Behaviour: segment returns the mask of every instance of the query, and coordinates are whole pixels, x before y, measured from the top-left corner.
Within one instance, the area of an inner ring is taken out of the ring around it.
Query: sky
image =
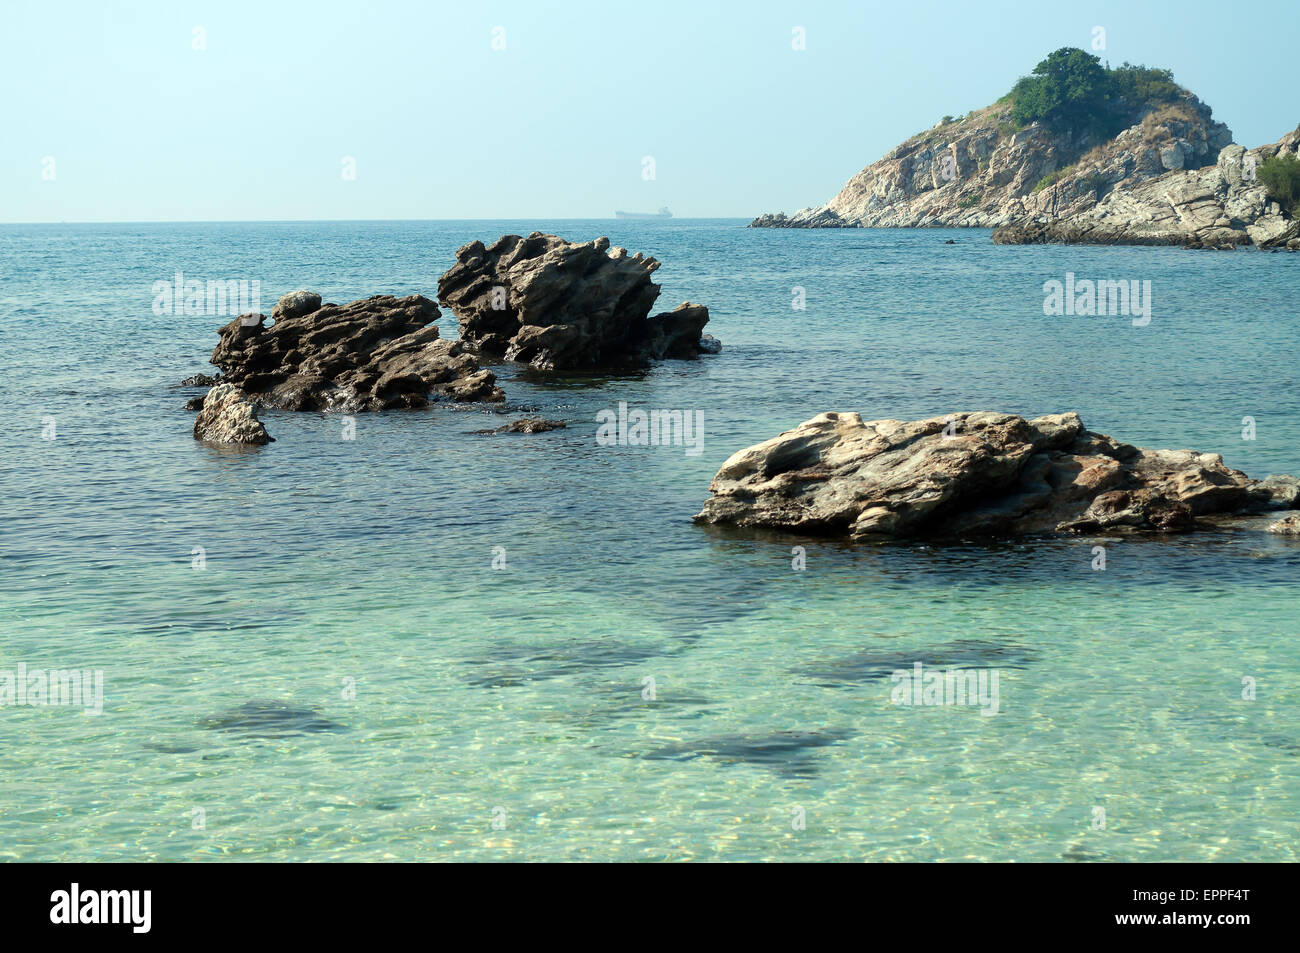
[[[351,0],[344,2],[76,2],[5,0],[0,29],[0,222],[593,218],[668,206],[677,217],[745,217],[823,204],[855,173],[908,137],[940,120],[991,104],[1047,54],[1063,45],[1087,48],[1115,66],[1125,61],[1168,68],[1250,147],[1275,140],[1299,124],[1294,61],[1300,45],[1300,0],[1109,2],[970,0],[942,2],[741,2],[657,0],[644,3]]]

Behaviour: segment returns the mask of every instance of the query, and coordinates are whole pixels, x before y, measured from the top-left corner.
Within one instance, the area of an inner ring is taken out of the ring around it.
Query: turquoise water
[[[0,669],[102,669],[103,715],[53,706],[0,707],[0,857],[10,860],[1297,860],[1300,838],[1299,544],[1240,526],[1169,539],[1054,539],[985,544],[864,546],[704,529],[690,522],[724,458],[826,409],[901,419],[983,408],[1030,414],[1077,410],[1090,427],[1141,445],[1215,450],[1252,475],[1300,471],[1296,314],[1300,274],[1295,256],[1131,248],[997,247],[984,231],[764,231],[733,221],[650,222],[490,222],[0,226],[0,509]],[[276,444],[246,453],[196,444],[179,379],[203,370],[224,317],[154,315],[152,283],[173,277],[259,279],[266,313],[281,293],[307,286],[340,303],[373,293],[433,293],[460,243],[538,228],[582,240],[598,236],[659,257],[664,309],[688,298],[710,305],[721,356],[661,364],[643,376],[535,378],[507,365],[496,369],[511,402],[569,422],[567,429],[532,436],[470,434],[504,420],[476,408],[359,415],[351,442],[337,416],[262,412]],[[1135,329],[1127,317],[1044,317],[1042,283],[1066,275],[1152,281],[1152,323]],[[889,673],[920,660],[998,671],[1000,708],[892,705]],[[618,405],[703,412],[705,448],[597,446],[595,414]],[[1093,546],[1107,546],[1107,569],[1093,571]],[[791,569],[794,545],[806,547],[806,570]],[[1256,440],[1242,440],[1242,417],[1256,418]]]

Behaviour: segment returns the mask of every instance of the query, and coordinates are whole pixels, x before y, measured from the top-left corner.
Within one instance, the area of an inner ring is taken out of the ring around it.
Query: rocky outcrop
[[[1287,509],[1300,508],[1300,479],[1287,475],[1271,475],[1262,482],[1263,488],[1267,490],[1271,497],[1279,503],[1282,507]]]
[[[996,227],[1043,216],[1058,217],[1091,207],[1109,192],[1158,177],[1173,169],[1194,169],[1211,164],[1232,139],[1229,128],[1213,120],[1210,108],[1183,89],[1173,102],[1133,107],[1130,126],[1113,138],[1102,142],[1089,133],[1058,133],[1037,122],[1018,129],[1011,120],[1011,103],[1005,100],[959,119],[942,122],[903,143],[858,173],[826,204],[792,214],[759,215],[750,227],[820,228],[825,227]]]
[[[195,422],[193,432],[196,439],[211,443],[261,445],[273,441],[263,424],[258,420],[256,406],[242,388],[230,383],[221,383],[212,388],[203,399],[201,409]]]
[[[222,370],[224,381],[235,383],[267,405],[283,410],[326,410],[367,411],[425,406],[431,393],[456,401],[499,401],[504,398],[491,371],[485,369],[457,342],[441,339],[434,322],[441,316],[434,302],[418,294],[400,298],[382,294],[343,305],[322,304],[319,294],[300,290],[283,296],[272,311],[273,325],[264,327],[265,315],[243,315],[223,327],[210,361]]]
[[[1030,418],[983,411],[910,422],[891,420],[863,421],[857,413],[824,413],[777,437],[734,454],[722,466],[709,487],[714,495],[695,518],[697,522],[844,535],[855,538],[1034,534],[1048,532],[1186,531],[1196,527],[1198,516],[1287,507],[1288,477],[1261,482],[1225,466],[1219,454],[1137,448],[1086,430],[1076,413]]]
[[[995,230],[993,241],[1002,244],[1076,243],[1162,245],[1224,249],[1250,244],[1263,248],[1300,248],[1300,222],[1285,213],[1255,178],[1254,171],[1265,159],[1283,152],[1295,156],[1300,149],[1300,127],[1275,143],[1248,150],[1237,144],[1222,149],[1214,165],[1195,169],[1175,169],[1155,178],[1136,182],[1122,181],[1096,202],[1072,206],[1059,215],[1032,218]]]
[[[688,358],[698,356],[702,329],[709,319],[707,307],[685,303],[672,311],[648,317],[661,289],[650,278],[659,265],[658,260],[611,246],[607,237],[580,244],[534,231],[527,238],[507,234],[488,246],[477,240],[457,250],[456,263],[439,279],[438,299],[453,310],[460,322],[461,341],[485,353],[527,363],[545,370],[592,369],[632,365],[665,358]]]

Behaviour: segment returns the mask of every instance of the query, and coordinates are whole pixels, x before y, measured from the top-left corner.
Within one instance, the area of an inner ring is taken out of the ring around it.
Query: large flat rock
[[[1295,481],[1284,476],[1260,482],[1224,465],[1220,455],[1192,451],[1146,450],[1087,430],[1075,412],[1031,418],[996,412],[963,413],[917,421],[879,420],[864,422],[858,413],[822,413],[773,439],[737,452],[722,465],[709,487],[713,495],[695,518],[697,522],[831,534],[857,538],[1031,534],[1049,532],[1136,531],[1177,532],[1195,529],[1199,516],[1286,507],[1295,501]]]

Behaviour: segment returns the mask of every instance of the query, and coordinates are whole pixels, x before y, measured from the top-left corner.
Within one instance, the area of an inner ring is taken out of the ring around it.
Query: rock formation
[[[863,421],[857,413],[824,413],[777,437],[734,454],[722,466],[709,487],[713,495],[695,521],[842,535],[858,538],[1029,534],[1048,532],[1186,531],[1204,515],[1284,508],[1294,503],[1296,482],[1286,476],[1258,482],[1224,465],[1221,456],[1190,451],[1146,450],[1086,430],[1076,413],[1029,418],[983,411],[910,422],[891,420]]]
[[[750,227],[788,228],[861,227],[992,227],[1000,244],[1071,243],[1178,245],[1197,248],[1257,247],[1300,249],[1300,222],[1272,200],[1253,174],[1259,163],[1280,152],[1297,153],[1300,128],[1276,143],[1249,150],[1232,143],[1231,133],[1194,94],[1174,84],[1168,72],[1127,66],[1112,71],[1095,65],[1095,81],[1114,84],[1114,89],[1067,123],[1046,119],[1020,124],[1020,84],[994,105],[955,120],[950,117],[905,142],[855,176],[828,203],[796,212],[759,215]],[[1038,66],[1036,74],[1060,56],[1088,59],[1079,51],[1060,50]],[[1057,91],[1067,96],[1076,91],[1067,84]]]
[[[214,386],[220,382],[220,378],[200,373],[183,380],[176,386],[185,387],[210,387]]]
[[[432,392],[456,401],[499,401],[504,398],[491,371],[482,368],[457,342],[440,339],[435,322],[441,314],[433,302],[419,294],[400,298],[382,294],[343,305],[322,304],[319,294],[300,290],[283,296],[272,311],[273,325],[264,327],[265,315],[243,315],[223,327],[210,362],[222,369],[224,381],[235,383],[267,405],[284,410],[332,410],[364,411],[425,406]]]
[[[229,383],[222,383],[213,387],[203,399],[201,409],[194,423],[194,438],[210,443],[262,445],[274,440],[268,433],[265,427],[258,419],[255,404],[240,387]]]
[[[531,364],[545,370],[608,368],[666,358],[692,358],[700,353],[701,330],[708,321],[708,308],[687,302],[670,312],[647,317],[661,290],[649,277],[660,266],[657,260],[611,246],[605,237],[581,244],[533,231],[527,238],[507,234],[488,246],[477,240],[457,249],[456,262],[439,280],[438,297],[460,320],[461,341],[483,352]]]
[[[1153,179],[1120,182],[1094,202],[1073,203],[1065,213],[1049,217],[1040,216],[995,230],[992,241],[1003,244],[1077,243],[1176,245],[1197,248],[1228,248],[1249,244],[1264,248],[1284,247],[1294,250],[1300,248],[1300,223],[1269,199],[1265,187],[1256,180],[1253,172],[1261,162],[1280,153],[1295,155],[1300,151],[1300,127],[1275,143],[1250,150],[1231,144],[1219,152],[1216,164],[1202,168],[1173,170]]]
[[[1192,169],[1211,164],[1232,139],[1230,129],[1212,119],[1210,108],[1184,89],[1175,102],[1134,109],[1131,125],[1112,139],[1100,141],[1090,132],[1058,133],[1036,122],[1017,130],[1011,119],[1011,104],[1005,100],[959,119],[943,122],[903,143],[853,177],[835,197],[822,206],[803,209],[793,215],[760,215],[750,227],[820,228],[825,227],[995,227],[1038,217],[1067,215],[1093,205],[1105,193],[1158,177],[1173,169]]]
[[[1268,532],[1281,535],[1294,536],[1300,536],[1300,516],[1292,515],[1279,520],[1271,524],[1267,528]]]

